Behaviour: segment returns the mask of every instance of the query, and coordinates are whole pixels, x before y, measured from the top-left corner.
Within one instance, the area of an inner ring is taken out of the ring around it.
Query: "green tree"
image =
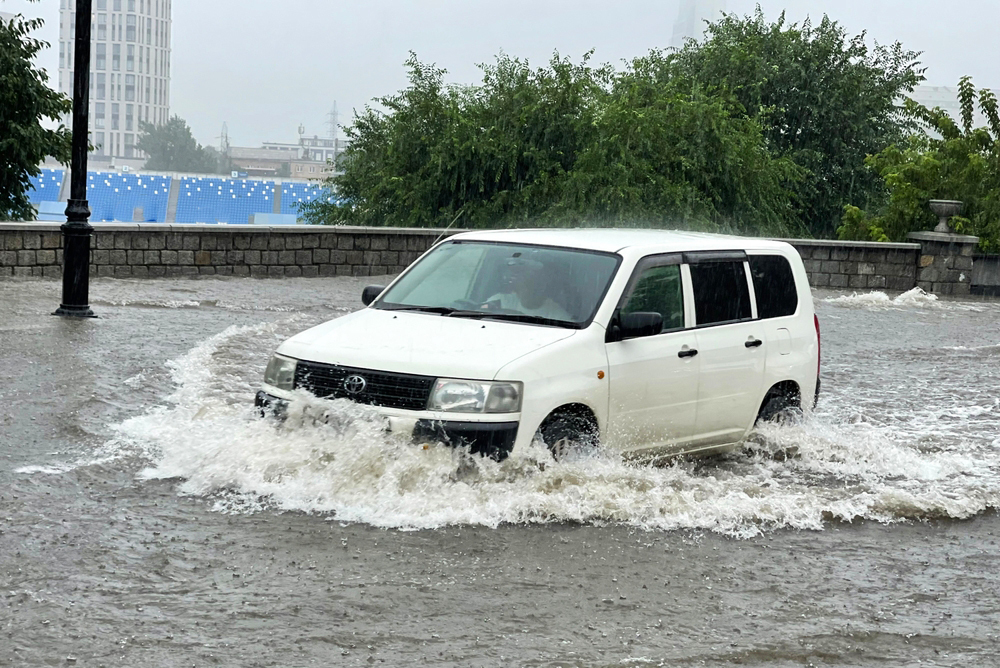
[[[924,78],[915,53],[899,45],[867,47],[864,33],[850,38],[842,27],[825,16],[820,23],[787,24],[783,13],[774,24],[767,21],[759,7],[752,17],[728,16],[708,26],[706,37],[700,41],[690,40],[681,50],[669,56],[670,76],[689,78],[709,89],[719,86],[733,93],[748,117],[759,121],[772,154],[789,157],[807,172],[795,187],[799,217],[816,236],[833,236],[846,203],[872,203],[884,195],[877,177],[865,168],[865,157],[903,140],[913,128],[912,118],[898,104],[898,100]]]
[[[697,227],[754,234],[805,234],[797,224],[789,190],[803,175],[791,160],[770,155],[759,122],[745,116],[736,100],[722,91],[709,92],[702,84],[668,76],[662,54],[656,53],[635,60],[621,73],[615,75],[599,115],[593,122],[593,138],[575,164],[570,192],[572,211],[585,212],[614,224],[675,225],[679,223]]]
[[[493,226],[508,221],[542,216],[559,199],[594,114],[600,78],[585,62],[579,66],[555,57],[550,67],[534,70],[521,60],[501,56],[494,65],[483,65],[483,83],[478,86],[446,86],[443,81],[445,71],[419,62],[413,53],[406,64],[409,69],[410,86],[397,94],[375,100],[385,111],[366,107],[347,131],[351,144],[341,159],[345,171],[328,182],[349,203],[341,207],[316,202],[302,208],[307,219],[317,222],[349,222],[357,224],[408,226],[446,225],[461,214],[463,227]]]
[[[884,205],[867,210],[857,206],[846,207],[839,233],[840,238],[882,241],[903,241],[909,232],[932,229],[938,221],[927,205],[930,199],[962,200],[965,204],[962,216],[952,220],[951,225],[957,232],[979,236],[981,250],[1000,253],[1000,115],[996,98],[987,88],[977,92],[969,77],[964,77],[959,84],[961,118],[956,120],[940,109],[929,109],[908,99],[907,107],[932,133],[915,135],[872,156],[867,161],[871,173],[878,178],[889,195]],[[989,126],[977,128],[973,125],[974,111],[977,100]]]
[[[143,122],[139,124],[140,133],[136,147],[149,156],[144,168],[150,170],[201,173],[218,173],[220,166],[219,153],[208,147],[203,147],[195,140],[187,123],[180,116],[173,115],[166,123],[159,126]]]
[[[501,55],[494,64],[482,65],[483,81],[475,86],[446,86],[442,69],[421,63],[412,55],[408,62],[410,86],[397,94],[376,100],[381,109],[366,108],[347,131],[351,144],[341,160],[344,171],[326,182],[343,199],[340,205],[315,200],[300,209],[309,222],[405,226],[445,226],[456,220],[463,228],[531,224],[679,224],[707,229],[786,230],[791,208],[786,183],[798,176],[794,164],[770,155],[757,122],[736,113],[732,99],[710,95],[699,86],[660,79],[661,69],[640,58],[618,74],[609,67],[591,67],[588,54],[580,64],[555,56],[545,68],[531,68],[527,62]]]
[[[0,19],[0,220],[25,220],[34,218],[35,212],[30,203],[30,177],[40,175],[39,165],[50,155],[65,164],[71,157],[72,134],[59,121],[72,110],[72,103],[67,97],[54,91],[46,85],[48,78],[44,71],[36,67],[33,61],[38,52],[48,47],[47,43],[31,37],[31,33],[42,27],[43,20],[26,20],[20,15],[8,20]],[[54,130],[42,125],[45,120],[60,123]]]

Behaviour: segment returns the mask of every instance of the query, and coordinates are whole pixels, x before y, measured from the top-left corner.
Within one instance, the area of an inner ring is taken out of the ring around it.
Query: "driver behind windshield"
[[[548,319],[563,321],[573,321],[572,316],[559,304],[545,294],[547,288],[551,288],[557,279],[551,270],[541,263],[534,260],[514,257],[506,261],[506,273],[508,280],[508,291],[495,294],[486,300],[485,308],[507,310]]]

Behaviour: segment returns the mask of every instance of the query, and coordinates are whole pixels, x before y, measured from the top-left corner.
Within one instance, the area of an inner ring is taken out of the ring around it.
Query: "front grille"
[[[295,387],[304,389],[321,398],[346,398],[362,404],[384,407],[413,410],[425,410],[435,378],[363,369],[305,361],[298,361],[295,374]],[[364,389],[351,393],[348,388],[356,390],[362,384],[357,382],[355,376],[364,379]]]

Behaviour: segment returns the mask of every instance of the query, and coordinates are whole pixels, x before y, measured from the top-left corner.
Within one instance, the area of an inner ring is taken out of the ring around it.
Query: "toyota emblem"
[[[346,378],[343,383],[343,387],[348,394],[355,395],[363,393],[367,385],[366,379],[359,375],[351,375]]]

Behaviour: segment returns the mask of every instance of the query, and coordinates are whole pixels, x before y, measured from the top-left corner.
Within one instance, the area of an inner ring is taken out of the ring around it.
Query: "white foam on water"
[[[15,473],[30,475],[34,474],[49,475],[60,475],[70,471],[77,467],[75,464],[68,464],[56,462],[48,465],[32,465],[20,467],[15,469]]]
[[[831,519],[850,521],[861,518],[887,522],[934,517],[965,518],[1000,504],[1000,449],[992,437],[977,445],[948,442],[927,447],[940,426],[933,415],[906,414],[906,429],[865,420],[852,422],[827,413],[810,417],[798,426],[763,427],[746,451],[710,460],[679,460],[662,467],[633,464],[607,453],[557,463],[537,444],[498,463],[438,444],[425,449],[385,433],[382,420],[369,410],[345,401],[326,402],[301,393],[284,424],[257,418],[249,405],[271,349],[301,326],[301,315],[281,322],[226,329],[168,365],[177,387],[167,404],[120,424],[98,457],[138,457],[142,479],[177,479],[180,493],[208,497],[219,512],[243,513],[274,509],[316,513],[333,519],[398,529],[424,529],[455,525],[496,526],[507,523],[582,522],[596,524],[619,523],[649,530],[710,530],[745,539],[776,528],[822,530]],[[968,415],[993,421],[1000,405],[969,407]]]
[[[873,310],[898,310],[931,309],[947,312],[965,312],[980,313],[999,310],[1000,306],[994,302],[986,302],[951,300],[940,300],[937,295],[928,293],[918,286],[893,297],[882,291],[875,291],[864,293],[855,292],[850,295],[826,298],[820,301],[838,307]]]
[[[298,306],[284,305],[264,304],[248,302],[236,302],[222,299],[204,303],[221,309],[239,311],[279,312],[293,312],[298,310]]]
[[[866,293],[859,293],[855,292],[849,295],[827,298],[822,301],[830,304],[847,307],[876,309],[883,308],[932,307],[940,304],[937,296],[926,292],[918,286],[893,298],[889,297],[887,293],[880,291],[874,291]]]
[[[991,355],[1000,354],[1000,344],[995,345],[979,346],[967,347],[969,346],[947,346],[943,347],[944,350],[960,352],[983,353],[987,355]]]
[[[151,308],[181,309],[188,308],[199,308],[203,303],[193,300],[157,299],[136,299],[122,298],[120,299],[110,298],[100,299],[92,300],[93,304],[122,307],[127,306]]]

